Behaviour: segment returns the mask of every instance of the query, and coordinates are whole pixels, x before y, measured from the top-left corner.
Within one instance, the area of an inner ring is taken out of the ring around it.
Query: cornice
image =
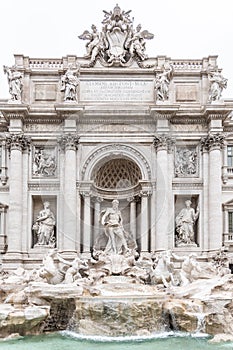
[[[76,103],[75,104],[72,100],[71,102],[65,102],[60,104],[56,104],[55,103],[54,108],[58,116],[63,119],[67,119],[71,117],[72,116],[78,116],[82,115],[84,108]]]
[[[27,104],[17,103],[9,103],[0,105],[0,110],[8,123],[9,121],[10,120],[15,119],[19,119],[24,120],[29,113],[29,107]]]

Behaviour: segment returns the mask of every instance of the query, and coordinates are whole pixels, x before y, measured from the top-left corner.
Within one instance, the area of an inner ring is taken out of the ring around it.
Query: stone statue
[[[217,70],[211,70],[208,72],[208,76],[210,84],[209,93],[209,102],[216,101],[217,101],[220,99],[223,89],[227,87],[227,79],[223,77],[221,73],[216,69]]]
[[[88,267],[87,261],[82,259],[77,256],[74,260],[70,262],[70,261],[64,259],[59,255],[61,254],[57,254],[58,258],[59,261],[68,267],[65,273],[65,277],[63,283],[73,283],[77,280],[82,278],[81,271],[82,270],[86,271],[89,270],[89,265]]]
[[[23,85],[22,81],[23,75],[18,71],[17,70],[16,66],[11,67],[13,68],[6,67],[8,66],[3,66],[4,70],[4,73],[7,74],[8,81],[9,87],[9,92],[11,96],[11,100],[21,102],[22,96],[22,91]]]
[[[132,35],[132,36],[129,41],[129,51],[132,56],[135,54],[143,61],[149,57],[145,54],[145,49],[146,49],[145,45],[146,45],[145,39],[151,39],[153,38],[153,34],[149,33],[147,30],[141,31],[142,27],[140,23],[136,28],[136,30],[133,30]]]
[[[125,236],[125,232],[123,226],[122,216],[120,211],[118,207],[119,205],[119,201],[117,200],[113,200],[112,203],[112,208],[108,208],[102,212],[101,213],[101,222],[105,229],[105,233],[108,238],[108,240],[107,244],[105,248],[105,252],[108,253],[120,254],[129,250],[126,240]]]
[[[159,73],[156,74],[155,82],[156,98],[158,100],[164,101],[169,99],[169,86],[172,75],[173,69],[172,65],[169,64],[168,67],[164,68],[166,67],[164,66],[163,72]]]
[[[55,174],[56,169],[55,156],[50,152],[45,152],[44,150],[40,149],[36,149],[34,155],[32,170],[34,176],[54,176]]]
[[[56,221],[53,213],[50,209],[50,203],[46,200],[43,205],[44,207],[39,213],[39,214],[34,225],[33,224],[33,229],[37,232],[38,242],[37,240],[36,246],[47,246],[54,247],[55,245],[54,229]]]
[[[92,33],[91,33],[87,30],[86,30],[79,36],[77,36],[81,39],[85,40],[89,40],[86,45],[86,49],[87,53],[84,57],[86,58],[90,58],[91,59],[91,63],[94,62],[103,45],[101,33],[98,32],[97,27],[93,24],[92,23],[91,30],[92,28]]]
[[[158,254],[156,261],[156,266],[151,270],[150,275],[151,283],[154,284],[163,284],[165,288],[170,286],[168,285],[176,285],[176,283],[174,279],[174,265],[171,260],[172,256],[173,258],[173,253],[169,250],[165,251],[162,251],[162,252]]]
[[[41,278],[46,280],[48,284],[56,284],[61,283],[64,279],[64,273],[60,270],[57,267],[54,260],[58,257],[58,253],[57,249],[50,249],[47,254],[43,259],[43,264],[41,268],[39,269],[38,273]]]
[[[61,81],[62,85],[61,88],[61,92],[64,92],[64,101],[76,101],[77,99],[77,87],[79,84],[79,78],[78,80],[79,72],[79,67],[75,69],[70,64],[65,74],[63,76],[62,74]]]
[[[186,200],[185,202],[186,208],[183,208],[180,212],[176,217],[175,219],[176,225],[176,230],[177,234],[176,239],[176,246],[180,246],[189,245],[196,246],[194,234],[194,224],[196,221],[199,215],[199,209],[198,207],[195,214],[195,210],[191,207],[192,202],[190,200]]]

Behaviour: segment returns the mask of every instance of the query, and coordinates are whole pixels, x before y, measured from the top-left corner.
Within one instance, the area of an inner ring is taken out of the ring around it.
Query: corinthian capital
[[[169,152],[171,151],[175,143],[175,139],[169,135],[165,134],[160,134],[162,135],[156,135],[153,142],[155,147],[157,151],[162,150],[167,150]]]
[[[15,150],[19,150],[21,151],[29,149],[31,144],[31,139],[23,134],[24,133],[20,133],[16,134],[10,134],[10,135],[6,137],[6,146],[9,151]]]
[[[79,140],[79,138],[77,134],[75,133],[76,134],[67,133],[62,135],[58,138],[58,142],[61,148],[61,149],[66,150],[76,150],[78,146]]]
[[[209,151],[215,149],[222,149],[224,145],[224,135],[221,133],[217,133],[215,134],[209,134],[201,139],[200,142],[202,151]]]

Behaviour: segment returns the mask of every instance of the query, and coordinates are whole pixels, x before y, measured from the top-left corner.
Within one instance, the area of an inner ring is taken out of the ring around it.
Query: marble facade
[[[56,247],[64,257],[73,258],[78,251],[85,257],[90,257],[96,240],[103,231],[99,219],[101,213],[114,199],[118,199],[125,229],[136,240],[140,254],[169,249],[183,256],[188,250],[204,257],[225,245],[233,248],[233,157],[233,124],[232,120],[233,100],[223,100],[221,94],[227,82],[217,65],[217,56],[211,56],[196,60],[186,59],[175,60],[165,56],[149,57],[145,54],[145,41],[154,37],[150,32],[142,34],[140,26],[133,30],[129,13],[122,13],[120,8],[115,8],[111,17],[105,14],[101,36],[93,26],[93,33],[79,35],[81,39],[88,40],[86,57],[71,55],[56,59],[31,58],[21,55],[15,55],[15,67],[3,67],[8,77],[11,100],[0,100],[0,134],[1,152],[0,193],[0,249],[5,265],[11,268],[20,265],[30,268],[39,264],[49,247]],[[195,213],[199,210],[199,214],[191,224],[193,232],[192,242],[179,237],[178,245],[176,218],[189,200]],[[45,202],[49,202],[50,218],[41,226],[38,217]],[[122,44],[115,48],[112,35],[113,31],[118,34]],[[48,240],[38,239],[41,229],[47,236]],[[140,45],[135,41],[139,38]]]

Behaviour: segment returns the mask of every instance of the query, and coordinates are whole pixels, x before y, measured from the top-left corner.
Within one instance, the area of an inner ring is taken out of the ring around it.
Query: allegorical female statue
[[[50,209],[50,203],[46,200],[43,204],[44,208],[40,211],[35,223],[33,226],[33,230],[36,231],[38,239],[36,245],[39,246],[47,246],[54,247],[55,245],[54,229],[56,223],[55,218],[53,213]]]
[[[176,239],[176,244],[177,246],[190,245],[195,245],[196,247],[194,229],[194,225],[199,215],[199,209],[198,207],[195,213],[195,209],[191,207],[192,202],[190,200],[186,200],[185,202],[186,208],[183,208],[178,215],[177,215],[175,220],[176,224],[176,230],[177,234]]]

